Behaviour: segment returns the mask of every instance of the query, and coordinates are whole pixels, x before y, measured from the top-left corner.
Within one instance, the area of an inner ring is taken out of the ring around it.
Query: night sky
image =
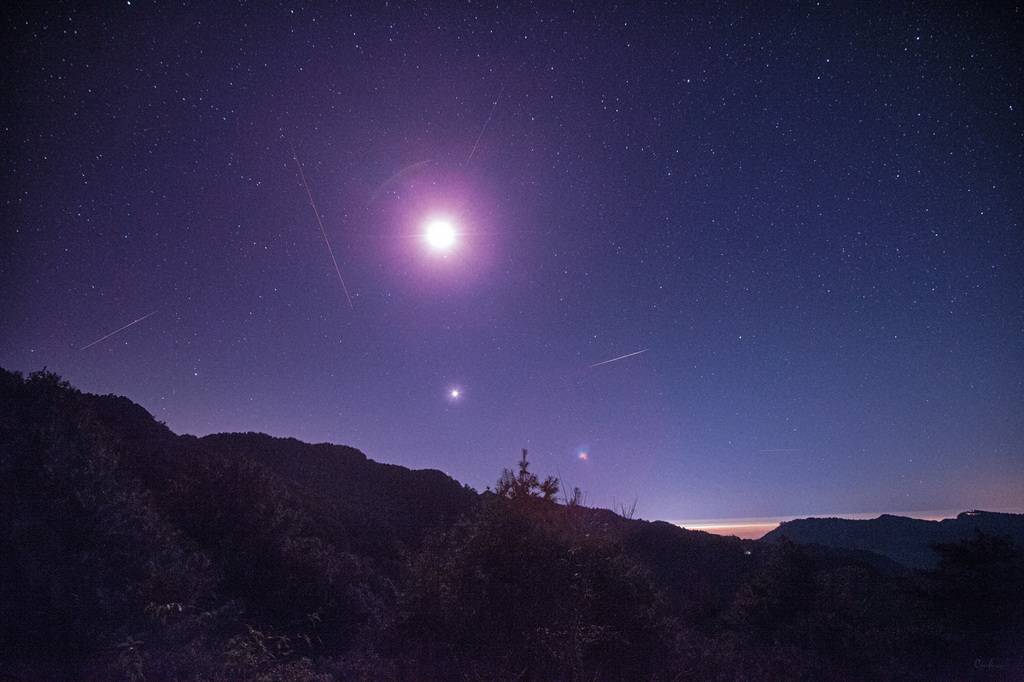
[[[47,367],[86,391],[127,395],[177,432],[254,431],[355,445],[375,460],[443,471],[482,491],[528,447],[534,469],[583,490],[590,505],[619,507],[636,499],[639,516],[673,520],[977,508],[1018,509],[1024,499],[1024,125],[1024,12],[1019,5],[806,3],[578,4],[367,4],[365,10],[286,3],[187,5],[131,1],[99,9],[80,2],[4,10],[2,71],[3,216],[0,246],[0,366],[25,372]]]

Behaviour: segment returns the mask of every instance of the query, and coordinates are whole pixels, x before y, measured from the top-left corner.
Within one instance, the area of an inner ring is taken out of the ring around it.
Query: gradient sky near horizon
[[[441,471],[482,490],[527,447],[535,470],[581,488],[592,506],[636,506],[644,518],[705,519],[1019,506],[1024,498],[1023,12],[1014,4],[899,3],[871,6],[843,3],[442,3],[195,5],[134,0],[117,4],[23,3],[3,15],[3,222],[0,245],[0,366],[25,372],[48,366],[85,391],[127,395],[178,432],[254,431],[355,445],[376,460]],[[432,251],[421,233],[434,218],[448,219],[457,236],[450,252]],[[293,150],[324,223],[319,228]]]

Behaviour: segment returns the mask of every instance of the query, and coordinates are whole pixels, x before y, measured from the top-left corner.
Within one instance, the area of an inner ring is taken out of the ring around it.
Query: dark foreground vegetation
[[[626,519],[607,511],[556,503],[558,481],[535,479],[526,463],[501,478],[494,493],[477,494],[437,471],[414,471],[373,462],[354,449],[245,434],[178,437],[126,398],[82,394],[47,372],[24,377],[0,370],[0,680],[29,680],[718,680],[1024,679],[1024,567],[1019,546],[1004,536],[982,534],[936,547],[935,567],[916,570],[868,552],[777,542],[751,542],[683,530],[668,524]]]

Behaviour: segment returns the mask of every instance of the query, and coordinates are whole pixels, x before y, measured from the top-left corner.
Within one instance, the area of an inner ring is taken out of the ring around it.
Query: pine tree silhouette
[[[559,490],[559,481],[556,477],[548,476],[542,483],[535,474],[529,471],[529,462],[527,458],[527,449],[523,448],[520,463],[518,475],[508,468],[504,470],[496,485],[496,494],[511,499],[542,498],[546,501],[553,501]]]

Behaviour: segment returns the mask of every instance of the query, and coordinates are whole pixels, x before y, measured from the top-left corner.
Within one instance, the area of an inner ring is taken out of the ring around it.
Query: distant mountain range
[[[885,514],[875,519],[857,520],[834,518],[807,518],[785,522],[761,538],[761,542],[778,542],[786,539],[799,545],[816,545],[836,549],[874,552],[909,568],[930,569],[937,565],[939,556],[933,548],[938,544],[948,544],[971,539],[978,533],[1008,537],[1019,545],[1024,545],[1024,514],[1013,514],[982,511],[966,511],[953,518],[935,521],[917,519]]]

